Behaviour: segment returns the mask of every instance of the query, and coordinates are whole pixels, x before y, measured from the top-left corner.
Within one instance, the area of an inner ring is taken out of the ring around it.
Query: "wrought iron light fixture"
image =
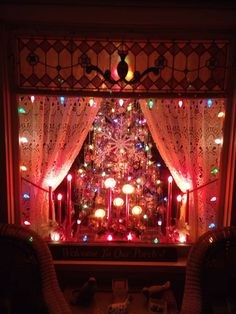
[[[102,75],[102,76],[106,82],[107,81],[112,84],[121,83],[119,82],[124,82],[127,84],[132,85],[137,83],[146,75],[151,72],[155,74],[156,75],[158,75],[161,67],[161,64],[151,67],[148,68],[141,73],[139,71],[135,71],[132,79],[128,80],[127,81],[126,77],[128,73],[128,64],[125,59],[128,54],[128,52],[123,50],[117,51],[120,58],[120,61],[117,66],[117,73],[119,77],[119,79],[115,80],[112,76],[110,70],[105,70],[105,72],[102,71],[98,66],[92,65],[90,64],[86,66],[86,73],[89,74],[93,71],[95,71]]]

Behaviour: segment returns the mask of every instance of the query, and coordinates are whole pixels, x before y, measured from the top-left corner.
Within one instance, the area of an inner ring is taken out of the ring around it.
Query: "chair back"
[[[0,261],[0,313],[13,314],[23,313],[28,314],[71,314],[70,309],[65,300],[62,292],[59,287],[51,254],[45,241],[37,234],[33,231],[20,226],[0,223],[0,250],[1,254]]]
[[[192,247],[189,253],[186,270],[186,274],[184,292],[181,310],[181,314],[231,314],[236,313],[236,227],[227,227],[220,229],[215,229],[204,234],[198,240]]]

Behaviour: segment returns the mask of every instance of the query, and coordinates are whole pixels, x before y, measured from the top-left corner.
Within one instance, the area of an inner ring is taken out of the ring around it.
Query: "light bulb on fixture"
[[[67,175],[67,180],[70,181],[72,180],[72,175],[70,174]]]
[[[116,184],[116,182],[114,178],[107,178],[104,183],[105,183],[105,187],[108,188],[114,188]]]
[[[139,206],[137,205],[133,207],[132,210],[132,214],[135,215],[140,215],[142,212],[142,208]]]
[[[114,199],[113,202],[114,206],[118,207],[123,206],[124,202],[124,200],[122,198],[118,197]]]
[[[171,176],[168,177],[168,182],[171,183],[173,182],[173,177]]]
[[[180,202],[182,201],[182,196],[180,195],[177,196],[177,201]]]
[[[133,186],[129,184],[125,184],[122,188],[123,193],[126,194],[132,194],[134,191],[134,187]]]
[[[95,217],[98,218],[104,218],[106,214],[105,210],[103,209],[97,209],[95,212]]]

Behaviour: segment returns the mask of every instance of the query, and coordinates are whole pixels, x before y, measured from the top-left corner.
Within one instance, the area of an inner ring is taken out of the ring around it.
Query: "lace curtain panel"
[[[207,99],[201,100],[196,99],[184,100],[182,106],[177,99],[154,100],[153,108],[148,107],[148,100],[139,100],[140,104],[155,143],[164,161],[181,191],[186,194],[187,182],[189,186],[190,192],[189,214],[190,236],[193,241],[208,229],[209,225],[213,223],[217,226],[217,206],[219,194],[219,173],[211,170],[219,169],[223,135],[224,101],[220,99],[213,99],[211,104]],[[98,112],[102,99],[95,99],[93,106],[89,106],[89,99],[73,97],[69,98],[57,97],[36,96],[33,98],[29,96],[24,96],[19,98],[20,146],[20,155],[21,165],[26,167],[21,169],[22,183],[22,191],[31,196],[28,200],[23,198],[23,202],[29,202],[31,227],[42,235],[48,232],[49,215],[48,196],[49,181],[54,191],[65,177],[79,152]],[[186,221],[186,203],[183,203],[180,215],[180,221]]]
[[[72,97],[71,98],[38,96],[25,96],[19,98],[19,117],[20,129],[19,133],[20,139],[20,152],[22,184],[22,191],[26,191],[30,198],[25,200],[29,203],[31,225],[34,230],[43,235],[47,232],[49,219],[48,191],[50,184],[53,192],[65,177],[80,150],[96,116],[100,105],[97,98],[92,106],[89,103],[89,99]]]
[[[146,119],[151,133],[155,143],[163,159],[170,171],[176,183],[183,193],[186,193],[188,183],[190,192],[189,205],[189,216],[190,236],[193,241],[200,235],[209,229],[209,225],[213,224],[217,225],[217,202],[219,195],[219,173],[215,169],[219,169],[221,153],[223,134],[224,101],[220,99],[208,100],[207,99],[201,100],[195,99],[185,100],[181,103],[177,100],[164,99],[166,100],[155,100],[153,108],[149,108],[147,101],[144,100],[140,101],[142,110]],[[180,220],[186,218],[186,203],[185,208],[181,211]]]

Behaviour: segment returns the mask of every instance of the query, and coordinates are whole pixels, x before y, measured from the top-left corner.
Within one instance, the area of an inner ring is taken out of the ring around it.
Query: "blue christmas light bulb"
[[[87,235],[84,235],[83,240],[82,238],[83,242],[87,242],[88,240],[88,239]]]
[[[214,223],[211,223],[209,226],[210,229],[212,229],[216,227]]]
[[[64,104],[65,100],[65,97],[61,96],[63,97],[60,97],[60,103],[63,104]]]
[[[212,99],[208,99],[207,103],[208,107],[211,107],[213,103]]]

